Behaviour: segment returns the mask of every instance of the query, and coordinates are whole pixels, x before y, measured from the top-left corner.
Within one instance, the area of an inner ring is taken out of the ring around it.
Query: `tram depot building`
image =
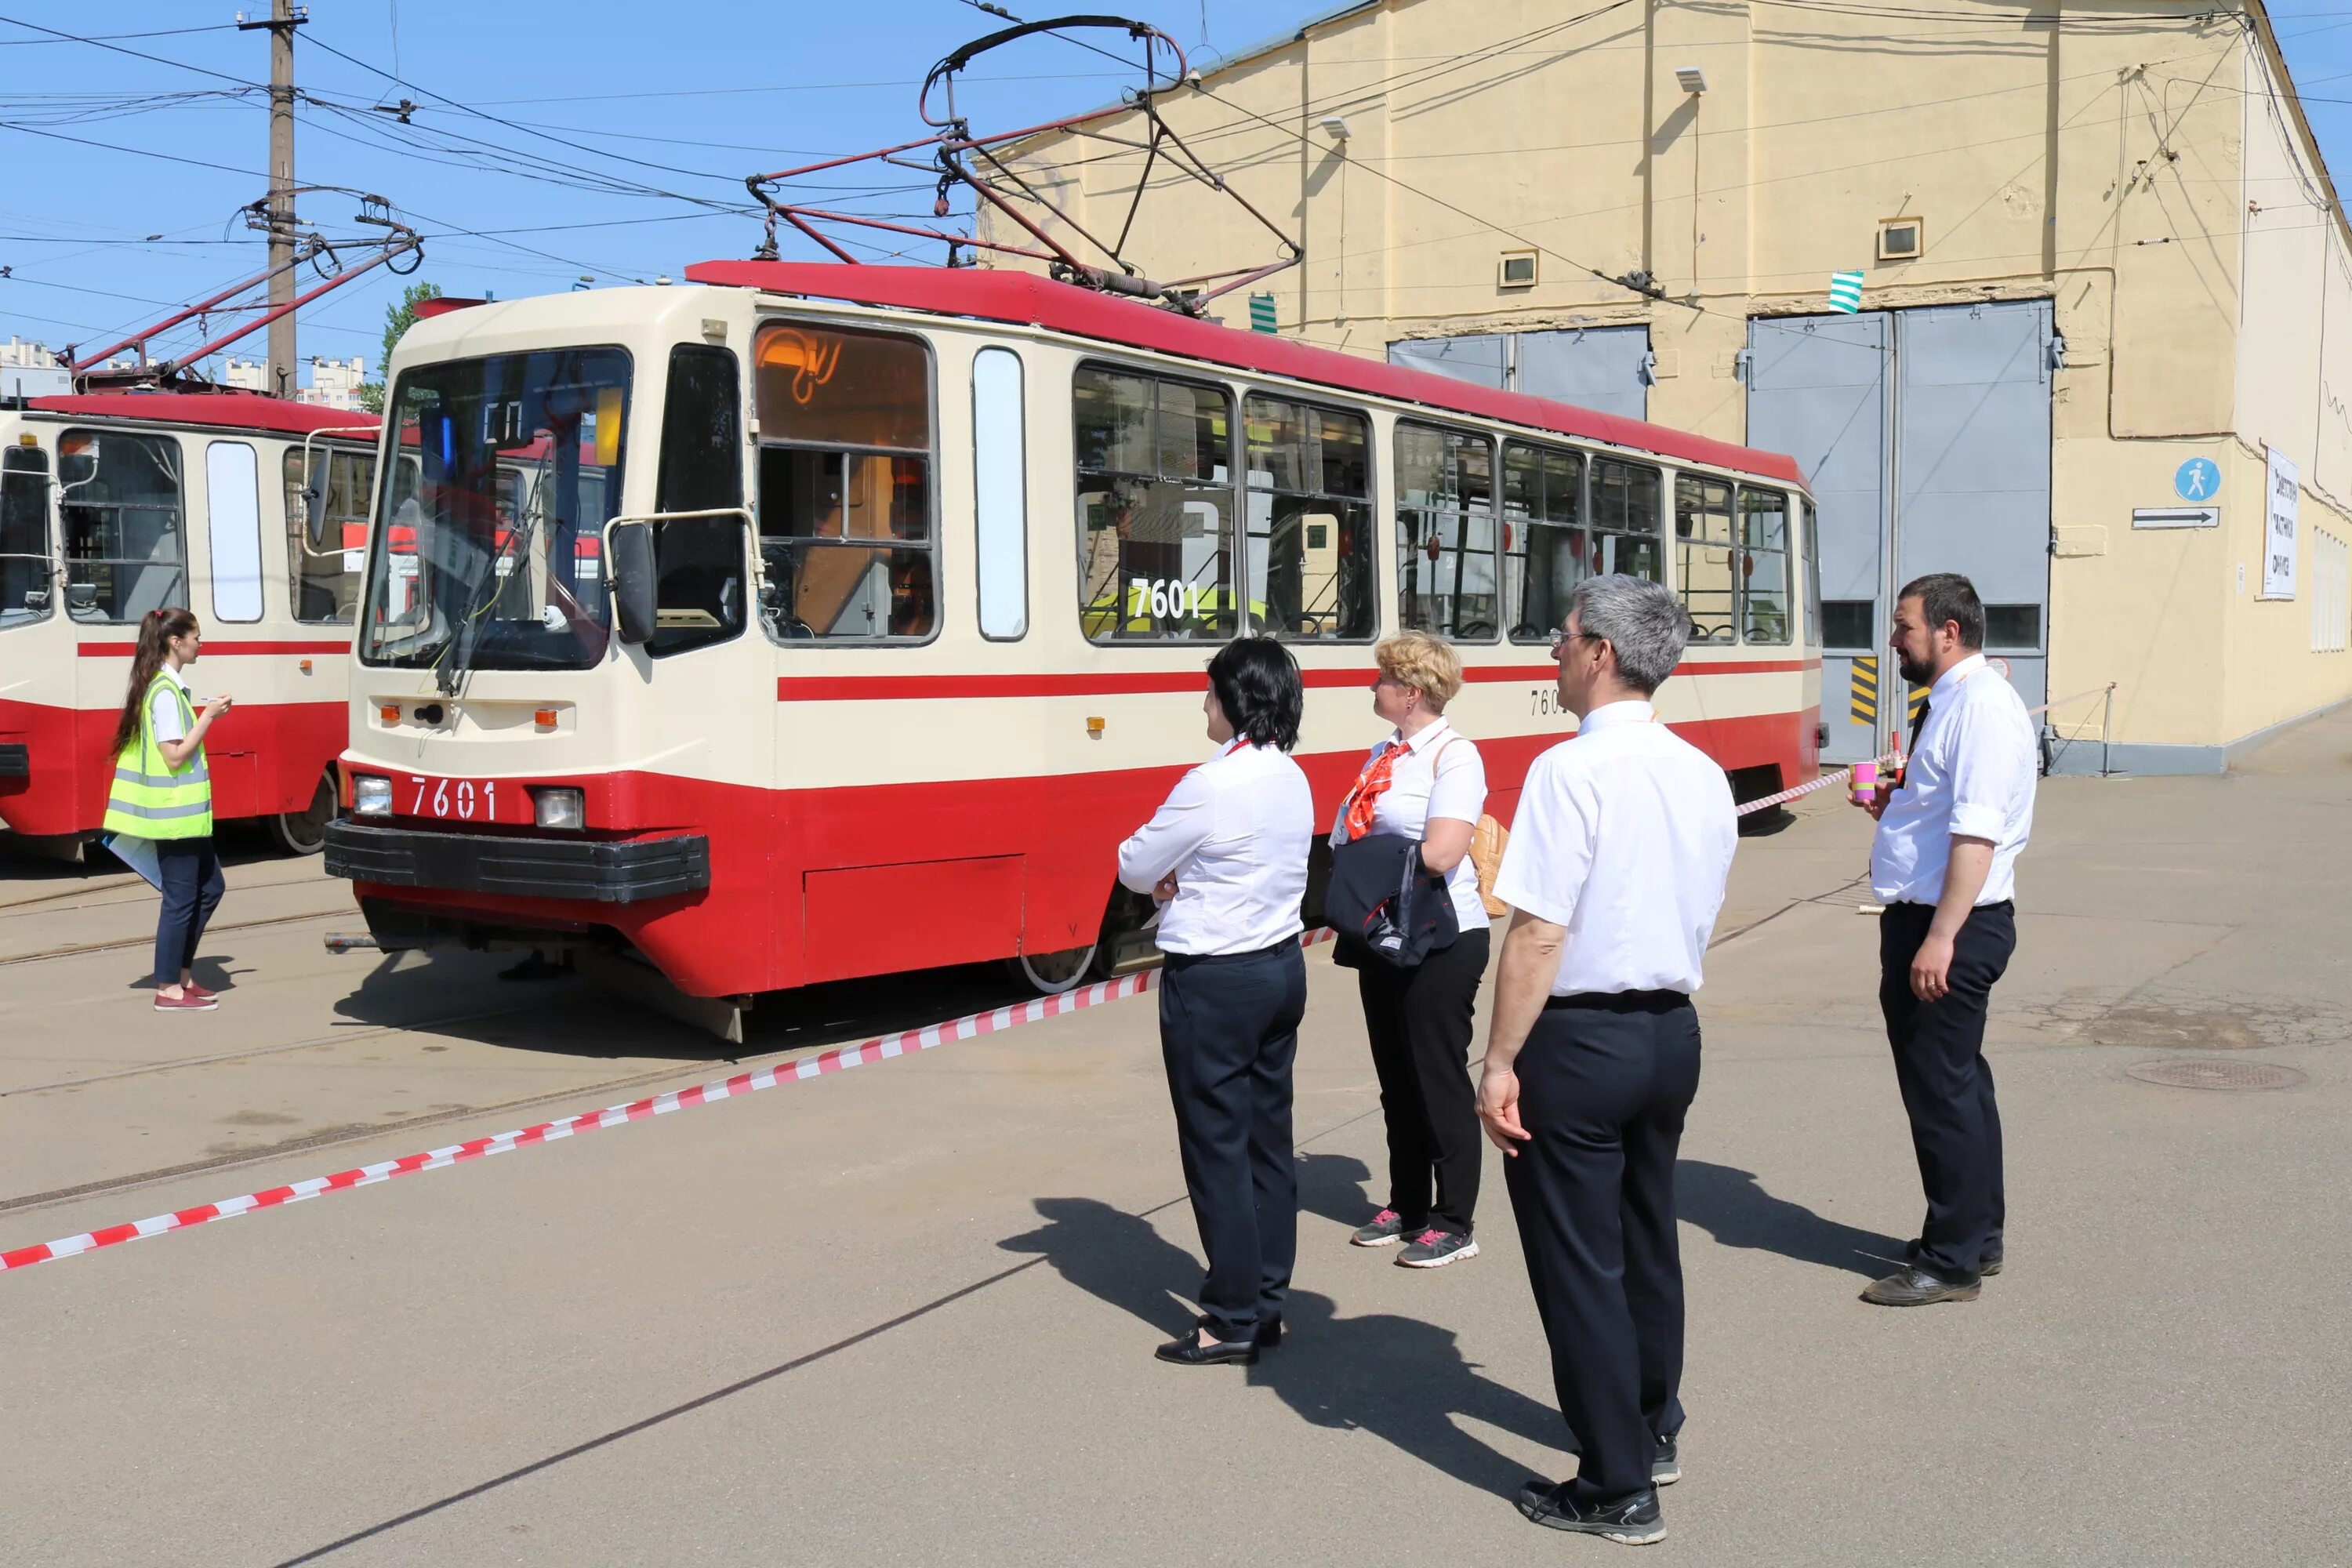
[[[2217,773],[2236,746],[2352,696],[2347,576],[2352,533],[2352,237],[2263,8],[1774,0],[1733,5],[1650,0],[1360,0],[1162,95],[1168,124],[1235,190],[1303,246],[1304,262],[1254,286],[1281,334],[1793,455],[1814,486],[1822,521],[1824,760],[1866,757],[1903,722],[1899,695],[1874,696],[1894,589],[1927,570],[1966,572],[1989,603],[1989,643],[2031,705],[2115,686],[2049,714],[2051,765],[2059,772]],[[1145,160],[1133,111],[1120,109],[1018,145],[1021,178],[1088,229],[1116,235]],[[1235,204],[1161,163],[1152,169],[1130,251],[1169,279],[1275,259],[1268,233]],[[1209,308],[1231,325],[1252,319],[1240,290]]]

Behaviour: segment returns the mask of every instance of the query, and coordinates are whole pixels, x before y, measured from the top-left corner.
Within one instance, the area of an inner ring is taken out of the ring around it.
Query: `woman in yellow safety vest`
[[[196,617],[185,608],[151,609],[142,618],[127,693],[115,735],[116,763],[103,828],[110,834],[152,842],[163,900],[156,941],[154,1008],[159,1011],[210,1010],[218,1005],[214,993],[194,983],[191,967],[202,932],[223,896],[225,882],[213,838],[212,791],[203,740],[214,722],[232,707],[228,697],[213,698],[196,710],[181,671],[198,658],[203,638]]]

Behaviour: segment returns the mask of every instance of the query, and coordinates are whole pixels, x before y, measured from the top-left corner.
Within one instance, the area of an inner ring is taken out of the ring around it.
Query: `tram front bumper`
[[[698,834],[628,842],[604,842],[465,833],[399,827],[337,819],[327,829],[324,861],[327,874],[382,887],[440,889],[622,905],[699,891],[709,887],[709,838]]]

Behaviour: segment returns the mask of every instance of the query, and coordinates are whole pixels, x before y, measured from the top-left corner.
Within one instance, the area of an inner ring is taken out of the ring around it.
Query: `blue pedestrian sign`
[[[2183,500],[2194,501],[2210,500],[2218,494],[2220,480],[2218,466],[2210,458],[2197,458],[2186,461],[2179,466],[2175,478],[2176,493]]]

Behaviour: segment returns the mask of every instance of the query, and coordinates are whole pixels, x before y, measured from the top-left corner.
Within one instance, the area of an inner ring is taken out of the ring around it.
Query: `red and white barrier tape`
[[[8,1271],[331,1194],[429,1172],[793,1083],[991,1034],[1123,999],[1156,988],[1160,971],[1154,969],[1065,993],[825,1051],[797,1060],[777,1063],[721,1080],[512,1131],[0,1254],[0,1271]],[[1331,940],[1328,929],[1318,929],[1300,937],[1302,947]]]

